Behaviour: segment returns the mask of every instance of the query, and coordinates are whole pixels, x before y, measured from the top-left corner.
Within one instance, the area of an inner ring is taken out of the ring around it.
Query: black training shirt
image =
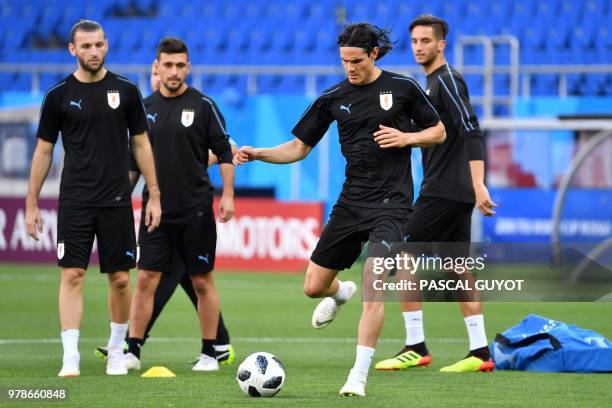
[[[148,130],[143,102],[137,86],[130,81],[109,71],[102,80],[90,83],[81,82],[72,74],[48,90],[43,100],[37,137],[52,143],[56,143],[60,131],[65,152],[64,166],[61,178],[59,201],[61,205],[106,207],[111,206],[131,206],[128,173],[128,135],[139,134]]]
[[[186,220],[197,216],[203,207],[211,204],[213,188],[210,182],[207,170],[209,148],[219,159],[219,163],[232,163],[232,157],[229,139],[225,129],[225,121],[214,101],[194,88],[189,87],[184,93],[177,97],[167,98],[157,91],[145,99],[145,103],[150,129],[149,135],[155,159],[157,177],[161,193],[162,221],[171,221]],[[146,186],[143,190],[143,201],[148,200],[148,192]]]
[[[427,92],[439,113],[446,130],[446,139],[444,143],[422,149],[422,160],[424,171],[424,177],[421,189],[421,195],[450,199],[463,202],[474,203],[475,199],[469,164],[469,160],[484,160],[484,152],[481,133],[477,119],[470,102],[467,86],[462,76],[449,65],[445,64],[427,76]]]
[[[433,126],[439,122],[439,116],[424,92],[413,79],[383,70],[377,80],[365,85],[354,85],[345,80],[323,92],[304,113],[292,131],[295,136],[309,146],[315,146],[326,132],[333,121],[337,121],[342,154],[346,158],[345,181],[338,201],[356,206],[372,208],[406,208],[412,205],[413,195],[410,155],[411,147],[382,149],[374,140],[373,133],[377,131],[381,124],[405,132],[411,130],[411,120],[415,121],[420,127],[425,128]]]

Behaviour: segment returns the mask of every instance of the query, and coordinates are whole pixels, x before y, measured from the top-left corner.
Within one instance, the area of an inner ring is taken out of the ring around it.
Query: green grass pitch
[[[139,407],[249,406],[282,407],[315,407],[350,406],[354,407],[461,406],[609,406],[612,396],[612,377],[608,374],[557,374],[510,372],[459,374],[439,374],[438,369],[463,357],[468,347],[465,328],[457,304],[428,303],[424,306],[426,335],[433,360],[430,368],[396,372],[370,372],[366,398],[349,400],[337,395],[354,360],[356,330],[361,308],[359,301],[347,303],[332,326],[320,331],[310,328],[310,317],[316,302],[302,295],[302,275],[294,275],[216,272],[216,281],[221,296],[222,308],[238,357],[233,366],[223,366],[218,373],[193,373],[188,362],[199,353],[200,344],[197,319],[192,307],[180,287],[158,321],[142,354],[143,369],[160,364],[176,372],[177,378],[142,379],[137,372],[124,377],[106,377],[103,362],[94,357],[93,348],[104,345],[108,335],[107,292],[106,278],[93,267],[87,273],[85,287],[85,313],[81,331],[81,377],[63,380],[56,376],[61,364],[57,302],[59,271],[55,266],[0,265],[0,311],[0,387],[6,395],[6,388],[68,388],[70,397],[65,401],[45,404],[49,406],[107,407],[112,406]],[[527,313],[535,313],[598,331],[612,339],[612,303],[487,303],[485,307],[485,321],[489,338],[520,321]],[[285,366],[287,376],[284,389],[273,399],[249,398],[240,391],[235,378],[238,362],[255,351],[268,351],[278,356]],[[395,353],[403,344],[403,323],[397,304],[387,302],[385,327],[375,357],[376,361]],[[2,395],[0,406],[46,406],[42,402],[10,403]],[[358,270],[341,273],[341,278],[359,280]]]

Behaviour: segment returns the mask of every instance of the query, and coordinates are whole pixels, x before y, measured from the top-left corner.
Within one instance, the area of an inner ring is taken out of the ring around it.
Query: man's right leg
[[[340,307],[352,297],[357,289],[356,284],[351,281],[342,282],[336,278],[339,271],[351,266],[359,256],[364,238],[358,231],[358,212],[353,208],[337,203],[333,209],[329,221],[324,228],[313,252],[307,270],[304,283],[304,293],[311,298],[324,298],[315,308],[312,318],[312,326],[318,329],[326,327],[333,321]]]
[[[83,301],[82,290],[85,274],[85,269],[79,268],[62,268],[59,295],[59,310],[61,329],[61,334],[63,349],[63,367],[58,375],[61,377],[74,377],[80,375],[80,355],[78,350],[78,346],[80,327],[83,315]]]
[[[63,351],[63,364],[58,376],[63,377],[72,377],[80,375],[80,355],[78,349],[78,344],[80,332],[80,326],[83,315],[83,302],[82,289],[84,282],[85,272],[87,268],[95,235],[95,226],[96,210],[84,207],[68,207],[60,205],[58,209],[57,238],[57,263],[61,270],[61,277],[59,295],[59,310]]]
[[[161,276],[156,290],[155,290],[152,313],[149,321],[145,330],[144,337],[145,342],[149,335],[150,331],[163,309],[174,293],[180,282],[182,286],[182,280],[185,276],[189,281],[189,285],[192,286],[189,278],[185,272],[185,268],[177,251],[174,251],[172,255],[172,261],[169,273],[165,273]],[[195,306],[197,311],[197,298]]]
[[[236,354],[234,349],[230,342],[230,338],[229,333],[225,325],[221,310],[219,316],[217,329],[216,342],[214,346],[217,361],[222,365],[231,365],[235,359]],[[173,261],[172,274],[176,272],[175,268],[177,268],[181,275],[180,284],[194,306],[197,313],[198,309],[198,299],[190,277],[186,272],[184,266],[177,253],[177,260]],[[157,292],[156,293],[156,303],[157,301],[157,297],[165,277],[163,277]],[[176,264],[180,262],[180,266]]]
[[[317,298],[326,297],[316,307],[312,317],[312,323],[313,327],[318,329],[326,327],[333,321],[341,306],[349,300],[353,296],[357,289],[355,283],[351,281],[340,282],[336,277],[338,270],[326,268],[319,265],[310,260],[307,270],[304,285],[304,293],[311,298]]]
[[[125,355],[125,365],[127,369],[140,369],[140,360],[141,348],[144,343],[146,331],[153,312],[155,295],[162,276],[162,271],[168,271],[171,265],[171,260],[175,247],[172,237],[173,229],[162,223],[156,230],[149,232],[144,224],[144,217],[142,217],[139,232],[139,239],[140,257],[138,261],[138,267],[137,286],[132,301],[130,311],[130,323],[128,341],[128,351]]]

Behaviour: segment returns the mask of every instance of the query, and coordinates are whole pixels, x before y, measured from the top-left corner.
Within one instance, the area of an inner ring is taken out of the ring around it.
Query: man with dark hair
[[[162,274],[158,287],[155,291],[152,314],[144,334],[143,341],[144,345],[155,322],[179,285],[180,285],[197,311],[197,297],[190,277],[180,257],[179,253],[175,250],[172,256],[172,262],[168,273]],[[234,347],[230,344],[230,336],[220,310],[215,347],[215,355],[220,364],[225,365],[233,364],[236,354]],[[152,93],[160,89],[160,78],[155,60],[151,67],[150,86]],[[130,183],[134,188],[140,176],[140,172],[132,154],[130,157]],[[95,351],[96,355],[103,360],[107,360],[107,348],[98,346]],[[208,167],[218,163],[217,156],[209,149]],[[238,150],[234,141],[229,138],[233,154]],[[225,124],[224,117],[220,115],[224,128]],[[126,352],[127,350],[127,336],[126,338]]]
[[[388,32],[366,23],[347,25],[338,38],[340,55],[347,78],[323,92],[302,115],[292,132],[296,137],[287,143],[271,148],[241,147],[233,160],[237,165],[256,160],[278,164],[295,162],[304,159],[327,131],[333,121],[337,121],[342,152],[346,159],[346,179],[342,191],[312,255],[306,272],[304,293],[311,298],[324,298],[313,312],[312,323],[315,328],[325,328],[334,318],[340,307],[352,297],[356,290],[354,282],[341,282],[336,277],[339,271],[350,267],[359,256],[363,243],[389,243],[402,241],[412,199],[412,182],[410,160],[411,146],[441,143],[445,138],[444,128],[435,109],[417,83],[409,78],[380,69],[374,64],[392,48]],[[349,396],[364,396],[368,371],[384,318],[384,303],[365,298],[359,328],[355,364],[339,394]],[[371,245],[364,268],[364,276],[370,276],[374,254]],[[409,133],[411,119],[425,130]]]
[[[440,115],[448,136],[443,144],[422,149],[424,176],[419,197],[416,202],[408,224],[408,242],[443,242],[447,248],[458,256],[469,256],[469,245],[471,238],[471,216],[475,203],[484,216],[493,216],[496,205],[491,199],[484,183],[484,150],[478,122],[471,105],[466,84],[461,74],[447,63],[444,56],[445,39],[448,29],[446,21],[430,15],[420,15],[410,25],[413,53],[417,63],[421,64],[427,76],[427,91]],[[395,357],[378,363],[376,370],[396,370],[429,365],[431,361],[425,342],[422,318],[422,306],[420,302],[400,302],[406,327],[406,345]],[[472,296],[471,301],[459,301],[469,336],[470,349],[466,358],[441,370],[447,372],[491,371],[493,367],[488,347],[482,311],[482,303]]]
[[[212,275],[216,248],[216,230],[212,205],[212,188],[206,171],[209,147],[218,158],[223,184],[223,193],[219,206],[221,222],[227,222],[234,214],[233,187],[234,171],[230,144],[222,118],[215,103],[208,97],[184,83],[190,67],[187,47],[180,39],[168,37],[161,40],[158,48],[156,65],[160,78],[160,88],[145,100],[151,130],[150,134],[161,188],[166,191],[163,198],[164,212],[159,229],[152,234],[143,234],[144,227],[141,223],[139,238],[140,253],[138,279],[131,310],[131,321],[126,367],[132,369],[140,369],[140,348],[144,342],[144,335],[152,314],[154,295],[162,273],[170,273],[173,252],[177,250],[190,276],[198,301],[198,313],[202,338],[202,351],[193,371],[217,371],[219,367],[214,348],[217,332],[220,306]],[[148,201],[148,192],[145,186],[143,193],[143,203]]]
[[[103,68],[108,44],[101,26],[93,21],[79,21],[71,31],[70,53],[77,58],[78,67],[76,71],[48,90],[43,101],[37,135],[38,142],[33,156],[25,219],[28,233],[36,240],[43,225],[38,205],[38,197],[52,161],[53,148],[61,131],[65,155],[59,199],[57,235],[57,259],[62,271],[60,286],[59,307],[64,355],[60,377],[72,377],[80,375],[80,357],[78,349],[79,330],[83,312],[82,287],[94,240],[97,236],[101,272],[108,274],[110,292],[109,297],[111,335],[108,343],[109,355],[106,371],[108,375],[128,374],[124,366],[122,344],[127,330],[130,305],[129,269],[135,266],[136,248],[128,175],[128,131],[136,160],[143,173],[150,192],[150,198],[143,215],[145,234],[152,232],[159,224],[161,215],[160,198],[152,152],[146,133],[148,127],[143,103],[138,88],[134,83]]]
[[[82,19],[74,24],[70,31],[69,36],[69,42],[75,45],[75,36],[78,31],[86,32],[90,33],[98,31],[103,31],[102,26],[97,22],[92,20]]]

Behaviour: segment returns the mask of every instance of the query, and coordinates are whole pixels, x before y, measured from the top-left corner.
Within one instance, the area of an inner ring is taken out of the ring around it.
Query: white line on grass
[[[356,343],[356,338],[325,338],[315,337],[311,338],[307,337],[233,337],[232,340],[236,342],[255,343]],[[61,338],[54,338],[38,339],[35,338],[31,339],[0,339],[0,345],[9,345],[50,344],[57,344],[61,343]],[[151,342],[170,343],[175,342],[197,342],[201,339],[194,337],[152,337],[146,341]],[[427,341],[437,343],[463,343],[468,340],[460,338],[428,338]],[[104,344],[109,340],[106,338],[81,338],[79,342]],[[396,343],[404,340],[399,339],[393,339],[386,338],[378,340],[381,343]]]

